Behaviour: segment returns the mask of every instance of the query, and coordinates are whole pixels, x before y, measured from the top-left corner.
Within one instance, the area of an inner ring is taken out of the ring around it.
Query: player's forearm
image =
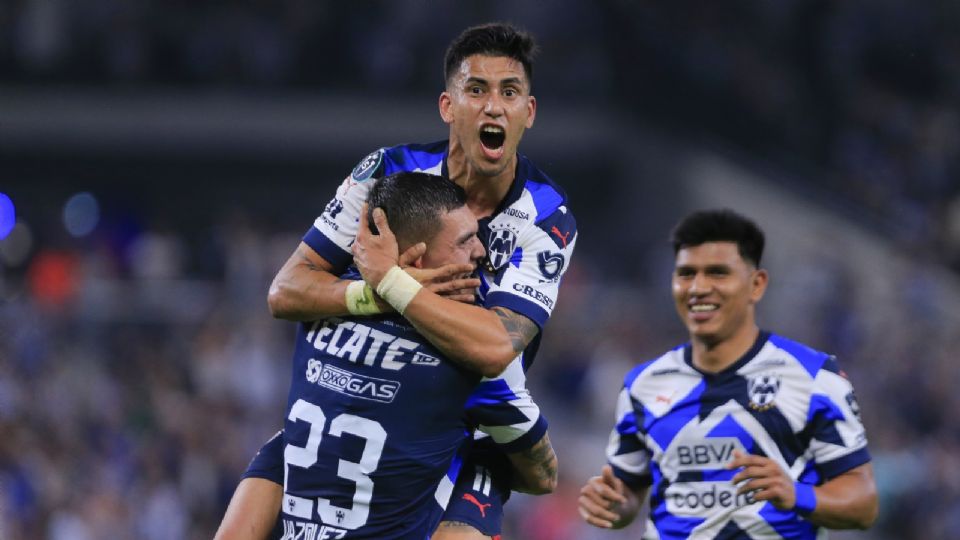
[[[547,433],[532,447],[525,451],[507,454],[514,467],[516,473],[513,478],[512,488],[517,491],[537,495],[551,493],[556,488],[558,472],[558,461]]]
[[[346,287],[350,283],[322,270],[314,270],[302,265],[290,269],[284,268],[275,278],[268,293],[268,304],[272,315],[276,318],[295,321],[308,321],[349,314],[346,306],[345,297]]]
[[[807,517],[812,523],[831,529],[868,529],[876,519],[878,512],[878,503],[875,485],[870,465],[866,464],[841,475],[814,489],[816,496],[816,509]]]
[[[452,361],[460,363],[468,369],[490,377],[498,376],[527,345],[512,338],[499,316],[492,311],[478,306],[466,304],[447,299],[422,288],[406,308],[403,315],[417,330]]]
[[[305,243],[301,242],[273,280],[268,295],[268,305],[274,317],[282,319],[298,321],[307,321],[348,314],[346,299],[346,288],[349,282],[340,279],[333,274],[333,266]]]

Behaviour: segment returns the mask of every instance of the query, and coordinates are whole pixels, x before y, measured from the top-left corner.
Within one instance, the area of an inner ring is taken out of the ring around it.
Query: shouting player
[[[576,224],[563,191],[517,149],[524,131],[533,125],[537,108],[531,89],[535,45],[530,35],[500,23],[469,28],[451,43],[445,57],[445,88],[439,99],[440,116],[449,127],[449,140],[427,144],[413,144],[380,149],[367,156],[349,175],[274,280],[268,300],[274,316],[295,321],[310,321],[349,314],[368,315],[393,309],[365,283],[339,279],[352,261],[352,249],[384,253],[385,246],[357,241],[362,205],[374,179],[400,171],[419,171],[445,176],[465,190],[468,208],[478,222],[479,236],[487,252],[479,273],[480,306],[464,303],[457,291],[475,285],[468,280],[442,281],[448,274],[408,272],[429,285],[412,293],[403,315],[441,354],[475,372],[494,377],[515,362],[528,369],[538,348],[541,332],[557,301],[560,280],[569,265],[577,237]],[[465,538],[496,537],[500,532],[503,504],[509,495],[512,472],[503,454],[482,438],[468,455],[436,537]],[[274,504],[280,500],[279,481],[253,467],[246,474],[234,498]],[[230,530],[262,530],[262,524],[229,523],[230,513],[224,521]],[[257,459],[276,451],[277,445],[263,447]],[[241,514],[250,521],[258,516]],[[267,509],[270,504],[254,504]]]
[[[757,327],[755,309],[765,292],[769,275],[760,266],[765,236],[753,222],[726,210],[693,213],[674,229],[675,268],[671,284],[675,306],[690,335],[691,341],[629,371],[617,404],[617,420],[607,450],[609,464],[580,490],[579,511],[587,523],[604,528],[620,528],[632,522],[649,490],[651,517],[660,538],[816,539],[821,528],[868,528],[877,516],[877,498],[865,433],[851,385],[833,357]]]

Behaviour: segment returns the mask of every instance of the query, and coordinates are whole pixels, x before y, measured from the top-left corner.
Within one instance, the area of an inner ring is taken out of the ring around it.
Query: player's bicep
[[[539,326],[534,322],[525,316],[503,307],[495,307],[491,309],[496,313],[508,334],[514,351],[518,354],[524,351],[539,332]]]

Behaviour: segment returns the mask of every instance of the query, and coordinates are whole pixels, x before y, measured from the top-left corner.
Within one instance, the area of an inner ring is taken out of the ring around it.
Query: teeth
[[[718,306],[714,304],[699,304],[691,306],[690,310],[694,312],[704,312],[716,310]]]
[[[496,134],[503,133],[504,129],[497,126],[484,126],[482,129],[483,132],[488,133]]]

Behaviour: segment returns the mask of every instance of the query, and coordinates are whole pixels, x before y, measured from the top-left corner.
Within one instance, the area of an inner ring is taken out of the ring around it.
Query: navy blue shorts
[[[441,520],[446,521],[465,523],[472,526],[485,535],[498,538],[502,530],[504,506],[510,495],[510,475],[509,464],[502,453],[494,459],[475,452],[469,455],[459,474],[448,505]]]

